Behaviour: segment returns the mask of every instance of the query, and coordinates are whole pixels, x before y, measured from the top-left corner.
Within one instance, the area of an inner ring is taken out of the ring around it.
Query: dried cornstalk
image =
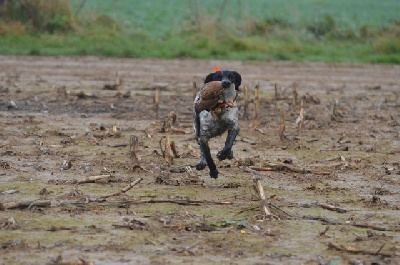
[[[116,74],[115,85],[117,88],[121,86],[122,82],[121,78],[122,80],[122,78],[119,74],[117,70]]]
[[[201,156],[201,153],[196,149],[194,149],[189,143],[188,147],[188,151],[187,154],[189,154],[189,155],[197,158]]]
[[[78,184],[89,183],[99,182],[99,181],[103,182],[107,182],[111,177],[111,175],[110,174],[107,174],[103,175],[89,176],[81,180],[77,181]]]
[[[147,138],[152,138],[153,134],[153,130],[150,128],[146,128],[144,132]]]
[[[164,123],[163,128],[164,133],[165,131],[165,136],[166,140],[165,145],[165,149],[163,153],[164,158],[167,163],[170,163],[172,159],[171,158],[171,138],[172,124],[174,124],[176,122],[177,116],[175,112],[173,111],[171,111],[167,117],[167,118]]]
[[[104,195],[99,198],[106,198],[119,195],[123,193],[125,193],[131,189],[136,185],[142,181],[143,179],[144,178],[139,178],[133,182],[129,183],[130,184],[124,187],[124,188],[119,191],[118,192],[107,195]]]
[[[67,91],[66,94],[68,95],[75,96],[80,99],[91,98],[97,98],[97,95],[93,93],[89,93],[82,91],[77,92],[73,91]]]
[[[171,131],[174,133],[179,134],[188,134],[192,132],[189,131],[181,128],[171,127]]]
[[[275,101],[279,100],[280,98],[279,86],[276,82],[275,84],[275,88],[274,86],[275,92]]]
[[[303,174],[312,173],[310,174],[323,175],[331,175],[332,173],[333,172],[314,170],[309,169],[294,167],[296,166],[290,166],[286,164],[282,164],[266,163],[265,166],[261,167],[254,167],[256,166],[249,167],[253,170],[258,171],[282,171],[293,172]]]
[[[51,201],[45,200],[46,201],[39,200],[36,200],[32,201],[28,201],[16,202],[0,203],[0,210],[14,209],[17,208],[30,208],[34,206],[37,207],[47,207],[51,205]]]
[[[249,90],[246,84],[244,87],[244,115],[243,113],[244,119],[247,119],[248,113],[247,114],[248,109],[249,99]]]
[[[171,127],[175,124],[177,119],[177,115],[175,111],[171,111],[168,115],[167,119],[170,120],[171,124]]]
[[[260,201],[260,207],[265,217],[271,217],[273,216],[269,209],[268,204],[263,187],[259,178],[253,178],[253,187],[257,194],[258,194]]]
[[[159,145],[161,152],[162,157],[165,158],[165,150],[163,148],[162,141],[165,137],[166,136],[162,136],[159,142]]]
[[[166,162],[169,163],[171,162],[171,141],[170,137],[171,133],[171,128],[169,125],[169,129],[166,125],[166,130],[165,135],[166,139],[165,148],[165,157],[164,157]]]
[[[372,230],[381,231],[385,231],[400,232],[400,228],[397,227],[399,226],[383,227],[372,225],[359,223],[345,222],[338,221],[330,219],[325,217],[317,216],[303,216],[304,221],[305,220],[317,220],[330,225],[331,225],[352,226]]]
[[[280,118],[279,135],[279,136],[282,141],[285,137],[284,133],[285,129],[285,113],[283,109],[280,109]]]
[[[159,107],[160,91],[160,87],[156,87],[155,92],[154,102],[154,106],[156,114],[157,118],[158,116]]]
[[[337,121],[342,117],[344,116],[338,111],[339,101],[337,98],[333,103],[332,109],[331,120],[333,121]]]
[[[125,147],[129,144],[125,143],[113,143],[106,145],[109,147],[116,147],[114,148],[121,147]]]
[[[138,149],[138,137],[134,135],[131,135],[130,140],[130,149],[129,154],[133,165],[135,166],[140,164],[140,160],[141,160]]]
[[[167,129],[165,128],[170,127],[171,132],[183,133],[183,130],[178,128],[173,128],[175,127],[171,126],[175,124],[177,119],[177,115],[176,112],[172,111],[171,111],[163,122],[162,125],[161,132],[164,133],[165,133]]]
[[[304,109],[305,108],[301,107],[299,115],[296,119],[296,126],[299,130],[301,129],[304,122]]]
[[[346,209],[338,207],[333,205],[322,203],[317,203],[318,206],[324,209],[332,211],[335,211],[339,213],[346,213],[347,211]]]
[[[9,189],[11,190],[7,190],[0,192],[0,195],[8,195],[12,194],[17,193],[20,191],[15,189]]]
[[[104,90],[118,90],[118,89],[121,85],[122,81],[121,83],[121,77],[118,72],[117,70],[115,78],[115,83],[113,84],[105,84],[103,87]]]
[[[254,100],[255,105],[254,114],[253,127],[256,128],[258,127],[260,123],[258,119],[259,109],[259,83],[256,84],[254,94],[255,102]]]
[[[293,106],[296,106],[298,103],[298,96],[297,87],[297,83],[295,83],[297,82],[293,83]]]
[[[115,125],[114,124],[111,128],[107,128],[106,132],[104,134],[105,136],[112,137],[110,136],[119,137],[121,134],[121,129]],[[99,138],[102,138],[103,137],[101,134]],[[95,135],[92,136],[96,137]]]
[[[199,206],[204,204],[215,205],[232,205],[234,202],[226,201],[222,201],[200,200],[194,200],[187,198],[174,198],[162,199],[154,198],[146,200],[133,200],[111,201],[107,201],[103,198],[104,199],[96,199],[89,202],[75,201],[77,202],[70,201],[65,204],[66,205],[76,206],[81,207],[93,207],[93,203],[97,206],[121,207],[125,207],[131,205],[143,204],[158,203],[173,203],[181,205],[188,205]]]
[[[386,245],[384,244],[377,250],[367,250],[359,249],[358,247],[348,246],[338,245],[331,242],[328,243],[328,248],[337,250],[338,251],[347,252],[352,254],[367,255],[371,255],[375,256],[379,255],[380,256],[387,257],[400,256],[396,252],[392,252],[382,251],[382,248]]]
[[[174,141],[171,141],[171,149],[173,153],[175,158],[179,158],[180,156],[178,152]]]
[[[224,205],[230,205],[234,203],[227,201],[220,201],[200,200],[194,200],[186,198],[179,198],[165,199],[161,199],[153,198],[155,199],[144,200],[134,201],[133,204],[150,203],[174,203],[182,205],[198,205],[205,204]]]

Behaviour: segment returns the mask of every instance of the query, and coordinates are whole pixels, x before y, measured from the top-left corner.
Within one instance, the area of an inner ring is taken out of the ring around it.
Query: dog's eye
[[[220,76],[216,76],[215,79],[215,81],[221,81],[222,80],[222,76],[218,75]]]
[[[235,80],[235,76],[233,74],[229,74],[228,79],[232,82],[236,81]]]

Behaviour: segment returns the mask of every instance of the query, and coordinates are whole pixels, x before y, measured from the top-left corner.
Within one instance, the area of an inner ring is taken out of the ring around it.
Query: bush
[[[21,22],[17,21],[13,21],[6,23],[0,21],[0,36],[13,35],[23,35],[25,32],[25,27]]]
[[[47,22],[45,26],[45,30],[50,33],[52,34],[58,32],[64,32],[68,31],[72,29],[72,25],[70,20],[65,16],[57,15],[57,16]]]
[[[0,17],[7,21],[18,21],[23,24],[26,25],[35,31],[46,31],[44,32],[54,33],[58,31],[67,31],[72,29],[73,21],[73,17],[69,0],[14,0],[12,1],[0,1]]]
[[[336,26],[336,23],[333,17],[329,15],[326,15],[321,18],[317,18],[314,22],[308,24],[307,29],[312,33],[313,33],[316,38],[321,38],[335,30]]]

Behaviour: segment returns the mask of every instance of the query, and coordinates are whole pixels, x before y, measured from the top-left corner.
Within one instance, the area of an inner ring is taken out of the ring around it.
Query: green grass
[[[281,21],[299,27],[319,21],[326,15],[332,16],[341,28],[359,28],[363,26],[382,27],[390,25],[395,21],[399,21],[400,3],[396,0],[387,0],[379,2],[372,0],[338,0],[334,1],[328,0],[254,0],[250,1],[238,0],[229,0],[220,15],[223,0],[203,0],[193,1],[171,0],[165,2],[157,0],[137,1],[126,0],[108,1],[87,0],[87,4],[81,13],[105,14],[113,19],[133,28],[159,36],[169,33],[174,29],[181,30],[186,21],[195,20],[196,14],[200,17],[205,16],[221,19],[222,23],[234,23],[239,20],[244,21],[251,19],[258,21],[271,20]],[[71,0],[76,8],[82,0]]]
[[[19,26],[19,33],[0,25],[0,54],[23,55],[85,55],[142,58],[152,57],[163,58],[206,58],[248,60],[284,60],[307,61],[400,63],[400,2],[396,0],[387,0],[381,3],[371,0],[358,1],[354,0],[290,0],[286,1],[270,0],[255,0],[251,1],[235,0],[228,0],[226,5],[222,6],[223,0],[213,0],[191,1],[171,0],[163,2],[155,0],[139,1],[122,0],[114,1],[102,1],[88,0],[82,9],[78,8],[82,0],[71,0],[73,14],[79,13],[73,22],[73,30],[55,30],[50,33],[45,31],[31,31],[28,26],[22,34]],[[56,27],[64,28],[62,19]]]

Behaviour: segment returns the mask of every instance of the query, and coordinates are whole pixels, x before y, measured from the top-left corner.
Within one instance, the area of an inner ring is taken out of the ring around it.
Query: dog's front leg
[[[196,168],[200,167],[201,169],[202,161],[206,160],[205,161],[209,169],[209,173],[211,178],[218,178],[218,171],[214,162],[211,155],[210,150],[208,143],[208,139],[207,139],[204,137],[200,137],[199,139],[199,143],[202,154],[202,156],[200,162],[196,167]]]
[[[218,152],[217,156],[219,160],[231,159],[233,158],[233,154],[232,147],[237,136],[239,132],[239,128],[236,128],[228,131],[228,135],[226,139],[224,148],[220,151]]]
[[[199,170],[203,170],[207,165],[207,163],[205,159],[203,154],[201,154],[200,160],[198,164],[196,165],[196,169]]]

